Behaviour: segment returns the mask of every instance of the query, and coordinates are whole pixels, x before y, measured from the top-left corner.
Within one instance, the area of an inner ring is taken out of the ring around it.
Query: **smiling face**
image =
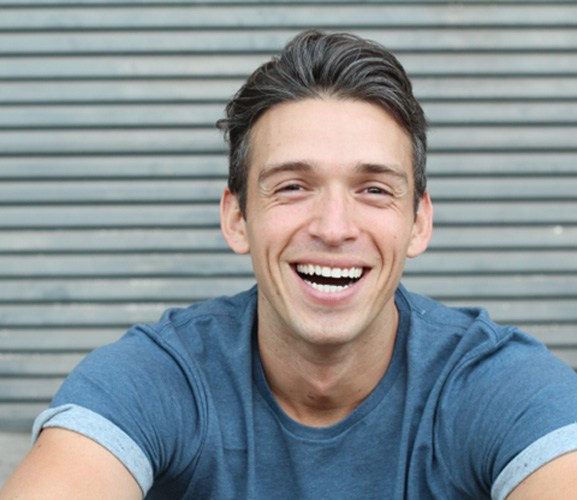
[[[365,339],[394,335],[394,293],[400,280],[406,257],[413,257],[425,250],[431,235],[432,209],[427,194],[422,200],[415,215],[413,200],[413,182],[410,138],[388,113],[378,106],[367,102],[327,98],[285,103],[270,109],[259,118],[251,130],[246,219],[241,214],[236,196],[226,190],[222,202],[222,230],[231,248],[239,253],[250,252],[258,285],[259,336],[273,338],[286,343],[305,343],[310,346],[337,346]]]

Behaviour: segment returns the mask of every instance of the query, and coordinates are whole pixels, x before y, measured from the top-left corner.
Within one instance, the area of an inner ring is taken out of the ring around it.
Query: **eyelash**
[[[280,187],[276,190],[277,193],[284,192],[299,191],[303,189],[301,185],[296,183],[289,183],[291,184],[284,185]]]
[[[390,191],[387,190],[380,187],[374,186],[370,186],[366,188],[364,188],[364,190],[367,194],[382,195],[391,195]]]
[[[391,191],[379,186],[370,185],[362,188],[359,192],[367,195],[376,197],[381,196],[385,197],[388,196],[393,196]],[[303,185],[297,182],[293,182],[280,186],[273,192],[277,194],[288,193],[296,193],[304,190],[305,189]]]

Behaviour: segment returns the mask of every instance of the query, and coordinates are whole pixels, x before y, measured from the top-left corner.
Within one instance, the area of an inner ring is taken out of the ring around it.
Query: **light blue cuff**
[[[577,450],[577,422],[563,427],[549,433],[536,441],[530,445],[513,459],[507,465],[501,472],[493,485],[491,492],[491,497],[495,500],[503,500],[526,478],[542,466],[556,458],[567,453]]]
[[[47,427],[59,427],[74,431],[91,439],[103,446],[121,461],[134,477],[145,495],[151,487],[153,482],[153,472],[151,464],[146,455],[131,437],[110,421],[98,414],[83,407],[71,404],[67,404],[43,411],[35,420],[32,432],[32,440],[36,440],[41,430]]]

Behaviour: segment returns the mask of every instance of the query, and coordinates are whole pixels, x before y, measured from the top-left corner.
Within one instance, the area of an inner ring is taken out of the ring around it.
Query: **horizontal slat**
[[[156,321],[169,304],[158,303],[110,304],[60,304],[40,305],[18,304],[0,309],[0,323],[6,328],[30,328],[34,327],[55,328],[59,326],[69,328],[94,327],[103,327],[126,328],[135,323]],[[577,323],[577,301],[573,299],[557,299],[545,300],[541,298],[533,300],[497,300],[485,299],[472,301],[466,300],[452,300],[447,302],[448,305],[463,306],[484,306],[498,322],[514,324],[523,323],[527,325],[531,323],[541,324],[554,318],[557,323]],[[207,290],[207,298],[218,294],[216,290]],[[227,294],[236,292],[233,285],[229,285]],[[170,305],[183,306],[184,302]],[[221,292],[225,288],[221,282]]]
[[[131,204],[124,206],[37,206],[33,207],[15,206],[2,207],[0,211],[0,229],[49,229],[75,228],[79,229],[94,228],[125,228],[192,227],[213,228],[219,226],[219,208],[217,204],[205,205],[149,205]],[[556,202],[527,201],[514,203],[502,202],[435,202],[435,222],[437,226],[452,225],[512,225],[577,225],[577,202],[562,201]]]
[[[445,252],[441,251],[427,252],[419,257],[408,261],[406,268],[408,273],[442,274],[447,273],[461,274],[466,273],[527,273],[531,274],[544,273],[572,273],[577,272],[577,251],[536,251],[532,250],[503,252],[499,251],[477,251]]]
[[[162,31],[146,28],[128,31],[113,28],[106,31],[88,31],[84,26],[72,27],[74,31],[60,30],[45,24],[43,29],[31,36],[28,31],[18,32],[14,31],[0,32],[0,56],[52,54],[56,55],[69,54],[81,55],[94,54],[153,54],[166,53],[181,54],[185,53],[258,52],[270,55],[281,50],[288,40],[297,32],[299,28],[279,32],[270,30],[264,33],[209,30],[192,30],[180,26],[167,34],[168,26],[164,26]],[[557,27],[536,29],[467,29],[463,31],[443,25],[441,29],[426,29],[420,26],[404,30],[393,29],[363,30],[350,23],[340,26],[339,30],[353,31],[363,37],[375,40],[397,53],[408,51],[467,51],[480,50],[487,51],[518,50],[525,51],[536,50],[568,50],[577,46],[577,34],[570,28]],[[319,28],[327,25],[321,20],[314,24]],[[116,19],[117,15],[111,16],[107,14],[107,19]],[[303,27],[310,27],[310,18]],[[107,26],[101,25],[97,29],[104,30]],[[315,16],[314,12],[309,12],[308,16]],[[573,9],[577,17],[577,10]]]
[[[144,130],[126,129],[87,130],[79,131],[72,130],[56,131],[51,130],[35,131],[0,131],[0,150],[2,154],[60,154],[99,153],[134,154],[175,152],[173,153],[208,152],[220,152],[224,150],[224,143],[221,135],[217,130],[195,129],[148,129]]]
[[[0,211],[0,228],[78,228],[83,229],[89,227],[191,227],[197,226],[206,227],[217,227],[219,223],[219,209],[216,204],[208,205],[190,205],[156,206],[133,204],[125,206],[104,206],[92,207],[88,206],[64,207],[3,207]]]
[[[429,102],[424,105],[424,109],[429,121],[433,127],[437,125],[460,123],[467,125],[472,124],[497,124],[505,123],[513,125],[527,125],[536,124],[540,125],[555,124],[572,124],[577,122],[577,102],[551,102],[518,101],[514,102],[501,102],[495,103],[481,102],[444,102],[440,103]]]
[[[70,277],[95,276],[186,276],[195,276],[199,277],[214,276],[227,277],[228,281],[233,276],[248,277],[251,273],[250,259],[243,255],[237,255],[230,252],[223,254],[208,255],[184,254],[166,254],[156,255],[152,254],[134,255],[68,255],[63,258],[59,256],[38,256],[34,255],[14,256],[0,256],[0,277],[43,277],[66,276]]]
[[[577,176],[571,177],[524,178],[520,175],[509,177],[487,178],[460,178],[454,179],[442,178],[430,179],[429,188],[433,200],[508,200],[512,201],[519,200],[564,200],[575,200],[577,192]]]
[[[201,154],[175,155],[120,156],[79,156],[19,157],[3,157],[0,172],[0,179],[12,180],[27,179],[56,179],[77,178],[81,179],[150,178],[158,179],[185,178],[193,178],[201,176],[226,176],[228,165],[224,151],[218,154],[206,155]],[[475,176],[538,175],[542,176],[565,175],[577,175],[577,152],[554,153],[546,152],[494,152],[490,151],[478,152],[457,152],[445,153],[432,151],[428,156],[428,172],[430,178],[450,176]]]
[[[238,78],[245,77],[271,56],[262,54],[228,54],[208,55],[198,54],[176,55],[165,54],[159,55],[113,55],[107,56],[93,55],[80,58],[50,54],[23,57],[3,56],[0,48],[0,80],[59,78],[60,79],[119,78],[128,79],[151,78],[204,78],[208,77],[219,78]],[[553,54],[554,61],[560,59]],[[563,64],[561,60],[557,64]]]
[[[478,84],[482,84],[482,79],[492,76],[501,75],[505,77],[514,75],[525,76],[531,76],[541,78],[550,75],[576,75],[574,70],[577,54],[572,53],[571,48],[567,45],[567,51],[541,51],[537,50],[526,52],[514,50],[510,51],[497,50],[493,52],[480,52],[470,51],[465,47],[458,51],[450,52],[429,53],[420,51],[410,52],[402,52],[394,51],[410,76],[415,79],[426,76],[477,75]],[[468,32],[461,32],[466,41]],[[392,48],[383,41],[387,47]]]
[[[229,99],[240,86],[240,81],[211,80],[180,83],[172,81],[152,81],[109,81],[49,82],[40,83],[35,81],[21,82],[0,82],[0,102],[10,104],[15,102],[32,104],[37,103],[120,103],[167,102],[186,102],[202,100],[217,100],[223,104]],[[531,79],[527,78],[479,79],[462,78],[440,78],[415,79],[415,89],[426,108],[428,101],[439,99],[447,100],[468,99],[494,100],[513,99],[575,99],[577,95],[576,85],[577,77]]]
[[[577,202],[571,202],[563,201],[547,203],[548,202],[532,201],[534,202],[512,203],[501,202],[485,203],[481,202],[461,203],[435,202],[435,221],[436,225],[453,224],[465,225],[474,224],[504,225],[511,224],[521,224],[526,225],[549,224],[558,225],[569,224],[574,225],[577,221]]]
[[[0,236],[0,253],[8,252],[21,254],[26,253],[82,252],[157,252],[200,251],[219,251],[228,249],[220,230],[216,229],[197,229],[193,231],[186,229],[113,230],[41,231],[1,231]]]
[[[221,79],[225,78],[240,79],[246,77],[262,63],[270,58],[271,54],[258,54],[242,53],[238,54],[220,53],[216,56],[193,53],[182,55],[175,54],[89,55],[81,57],[49,54],[21,57],[3,56],[0,48],[0,80],[53,79],[123,79],[127,80],[151,78],[158,79],[185,78],[189,79],[208,78]],[[490,53],[463,50],[437,53],[409,52],[394,51],[412,78],[426,76],[477,75],[485,78],[490,75],[519,75],[541,77],[548,75],[574,75],[577,64],[577,54],[568,51],[550,52],[506,52],[502,50]],[[439,35],[437,31],[433,40]]]
[[[0,383],[0,402],[19,401],[33,402],[40,401],[49,401],[63,382],[63,377],[45,378],[47,377],[29,377],[31,378],[13,379],[9,379],[9,383]]]
[[[213,255],[180,254],[106,255],[68,255],[64,257],[51,255],[25,255],[19,256],[5,255],[0,257],[0,277],[85,277],[96,276],[105,277],[120,276],[149,277],[172,276],[194,276],[198,277],[217,276],[248,277],[251,273],[250,259],[246,256],[228,253]],[[517,251],[510,252],[486,251],[453,252],[447,251],[428,252],[418,258],[408,262],[407,271],[413,273],[488,273],[503,272],[514,273],[521,272],[530,273],[577,272],[577,252],[560,250],[538,251],[533,250]]]
[[[243,83],[242,79],[225,80],[208,78],[200,80],[173,79],[160,80],[143,79],[135,80],[39,81],[34,80],[17,82],[0,80],[0,103],[5,104],[25,103],[29,104],[42,103],[50,104],[57,103],[105,103],[124,104],[150,102],[163,103],[198,102],[203,101],[224,103],[230,99]],[[443,100],[455,101],[460,100],[526,100],[577,99],[577,76],[540,76],[536,78],[507,76],[499,77],[458,76],[452,77],[434,76],[413,78],[415,93],[426,107],[428,101]]]
[[[78,0],[0,0],[0,5],[14,7],[27,8],[31,5],[35,7],[41,6],[50,7],[78,7],[83,5],[92,6],[121,6],[126,7],[127,0],[83,0],[79,2]],[[206,6],[207,0],[167,0],[161,3],[161,0],[138,0],[138,5],[148,6],[171,5],[179,7],[186,6]],[[211,5],[217,4],[221,6],[225,6],[238,4],[243,5],[249,3],[253,5],[276,5],[274,4],[286,5],[286,0],[252,0],[248,2],[245,0],[219,0],[212,3]],[[503,2],[509,4],[549,4],[544,0],[497,0],[497,2]],[[363,0],[330,0],[331,5],[343,3],[351,5],[362,5],[368,3]],[[402,4],[415,4],[419,5],[434,4],[438,4],[440,0],[404,0]],[[290,4],[304,4],[309,5],[312,0],[292,0]],[[398,4],[399,0],[378,0],[378,3],[385,4]],[[566,3],[570,3],[574,0],[556,0],[555,3],[559,4]]]
[[[53,353],[71,352],[84,353],[102,345],[110,343],[118,339],[124,332],[124,328],[84,328],[80,329],[60,328],[53,329],[44,327],[38,327],[31,329],[11,329],[0,326],[1,352],[9,353],[13,352],[42,353]]]
[[[15,182],[5,182],[0,185],[0,204],[68,203],[113,203],[117,202],[126,203],[136,202],[143,203],[168,202],[176,203],[181,202],[196,203],[215,202],[219,201],[226,183],[224,179],[214,180],[207,179],[199,180],[183,180],[161,181],[155,179],[148,181],[131,180],[123,181],[93,181]]]
[[[12,105],[0,106],[0,128],[17,128],[116,127],[127,127],[146,128],[163,126],[170,127],[198,127],[213,128],[217,120],[224,116],[224,106],[220,104],[189,104],[157,104],[129,105],[81,105],[18,106]],[[432,126],[458,124],[499,124],[522,125],[573,124],[577,123],[577,102],[544,102],[521,101],[491,104],[474,102],[440,103],[430,102],[425,105],[425,111]]]
[[[214,127],[217,120],[224,116],[224,107],[220,104],[203,104],[199,103],[194,105],[181,104],[153,105],[155,104],[126,106],[120,105],[47,106],[0,106],[0,128],[52,127],[136,127],[141,128],[162,126],[173,127]]]
[[[32,254],[37,253],[84,253],[91,252],[120,253],[204,251],[220,251],[228,249],[219,229],[191,229],[176,229],[120,230],[61,230],[47,231],[5,230],[0,233],[0,253]],[[554,225],[552,226],[518,227],[437,227],[434,230],[430,249],[525,249],[577,249],[577,227]]]
[[[531,335],[531,330],[530,323],[543,323],[543,321],[550,321],[553,317],[557,323],[577,323],[577,300],[561,300],[557,299],[547,300],[540,299],[530,300],[496,300],[484,299],[474,301],[473,303],[468,300],[455,300],[447,301],[447,305],[459,307],[468,306],[483,307],[488,310],[493,319],[497,322],[516,325],[522,323],[526,325],[527,332]]]
[[[161,181],[152,178],[151,180],[89,181],[39,181],[5,182],[0,185],[0,204],[73,203],[85,204],[90,203],[100,204],[107,203],[172,203],[211,202],[218,203],[227,182],[223,179],[206,179]],[[485,178],[461,178],[455,179],[441,178],[433,179],[429,184],[429,189],[433,199],[438,201],[475,200],[574,200],[577,192],[577,177],[524,178],[519,175],[515,177]]]
[[[167,29],[171,28],[204,29],[232,28],[240,26],[248,28],[266,28],[271,26],[309,27],[312,18],[318,27],[343,26],[374,26],[376,19],[381,19],[382,27],[448,25],[469,27],[476,26],[530,26],[559,25],[562,19],[567,24],[574,24],[577,17],[577,6],[569,4],[561,5],[512,5],[489,3],[482,5],[442,5],[376,5],[372,4],[356,5],[323,5],[318,3],[309,5],[283,5],[241,6],[227,5],[183,7],[171,5],[160,7],[117,7],[112,17],[106,8],[81,6],[71,8],[26,10],[5,8],[0,25],[3,29],[43,30],[50,26],[59,30],[74,29],[130,29],[154,28]]]
[[[131,325],[143,322],[157,322],[167,307],[187,305],[183,303],[176,304],[148,303],[146,304],[64,304],[40,305],[18,304],[0,308],[0,324],[5,328],[55,328],[59,327],[68,329],[73,328],[90,328],[94,327],[103,328],[127,329]],[[217,282],[214,290],[206,290],[206,298],[219,294],[218,291],[224,292],[224,283],[220,282],[220,290]],[[234,287],[229,285],[230,294],[234,292]]]
[[[30,354],[0,353],[0,377],[31,377],[35,376],[56,377],[65,377],[80,361],[84,356],[84,354],[69,353],[63,354]]]
[[[20,402],[16,403],[12,402],[0,402],[0,430],[7,432],[22,432],[26,433],[26,444],[30,442],[29,434],[31,430],[33,421],[38,414],[48,406],[49,398],[45,398],[40,402],[33,403],[27,402]],[[26,448],[24,448],[23,453],[25,452]]]
[[[507,151],[494,152],[490,151],[460,152],[443,153],[433,151],[428,156],[428,173],[431,178],[438,176],[491,176],[498,177],[506,175],[520,175],[518,174],[549,176],[565,174],[577,175],[577,152],[541,152],[535,151],[530,153]]]
[[[240,290],[250,288],[254,282],[254,278],[248,277],[243,279],[236,277],[231,277],[224,280],[220,286],[212,279],[191,278],[153,279],[127,279],[108,280],[99,278],[93,279],[69,280],[25,280],[21,281],[9,280],[3,280],[2,287],[0,291],[0,303],[7,301],[20,303],[31,302],[35,303],[50,302],[138,302],[145,301],[178,302],[182,303],[195,302],[207,297],[207,290],[213,295],[227,293],[233,288]],[[9,309],[12,305],[4,304],[1,309]],[[570,294],[573,290],[567,289],[566,294]],[[546,288],[542,294],[547,295]]]
[[[553,225],[555,226],[517,227],[438,227],[433,230],[433,237],[430,245],[430,249],[501,249],[499,250],[539,248],[577,249],[577,227],[569,226]]]
[[[188,80],[171,79],[169,80],[119,81],[92,81],[58,82],[50,81],[0,82],[0,102],[9,104],[15,102],[32,103],[55,102],[84,102],[88,103],[117,102],[131,103],[145,101],[177,102],[184,101],[211,101],[216,100],[224,102],[234,95],[242,83],[242,80],[224,80],[218,79]]]
[[[552,322],[545,324],[531,324],[526,326],[521,322],[515,325],[522,330],[530,331],[531,335],[552,347],[563,348],[570,348],[576,344],[577,337],[576,339],[577,324],[561,324]]]
[[[12,352],[23,353],[27,352],[32,354],[41,353],[51,353],[74,352],[82,354],[100,346],[113,342],[122,336],[126,330],[122,327],[112,328],[87,328],[77,329],[37,327],[33,329],[12,329],[4,328],[0,329],[0,338],[2,342],[2,352],[8,353]],[[523,330],[530,331],[532,335],[544,342],[549,346],[564,347],[575,345],[577,324],[558,324],[554,323],[540,324],[525,324],[521,322],[516,325]]]
[[[468,125],[466,126],[438,126],[431,129],[429,136],[431,149],[444,150],[513,150],[517,149],[528,150],[549,150],[554,149],[577,151],[577,145],[574,138],[577,134],[577,126],[560,127],[556,126],[538,127],[506,127],[501,125],[489,127]]]
[[[206,290],[213,286],[213,280],[194,278],[178,278],[91,279],[66,280],[62,279],[36,280],[31,279],[19,280],[4,279],[0,291],[0,302],[19,303],[90,302],[132,302],[147,301],[176,302],[192,302],[206,296]],[[404,280],[409,289],[444,300],[463,298],[505,298],[574,298],[577,308],[577,274],[568,274],[560,276],[525,275],[519,276],[504,275],[492,276],[443,276],[427,277],[413,276],[409,274]],[[228,287],[233,280],[240,287],[250,287],[255,279],[248,277],[242,282],[236,278],[228,280]],[[9,303],[3,307],[10,308]]]
[[[177,128],[179,129],[138,129],[70,130],[11,131],[4,130],[0,132],[0,150],[4,155],[53,154],[127,154],[164,153],[221,152],[226,149],[221,135],[217,130]],[[429,134],[431,150],[453,151],[479,150],[483,151],[508,150],[557,150],[577,151],[577,146],[574,139],[577,135],[577,125],[562,127],[557,126],[513,127],[500,126],[486,127],[469,125],[465,126],[438,126],[433,128]]]
[[[126,329],[122,327],[100,328],[92,328],[84,327],[80,329],[68,328],[50,328],[45,326],[30,329],[22,328],[0,328],[1,351],[7,353],[25,353],[38,354],[70,352],[85,353],[97,347],[113,342],[122,336]],[[577,324],[561,324],[557,323],[535,324],[536,323],[526,324],[520,322],[516,324],[521,330],[530,331],[532,335],[544,342],[549,346],[564,347],[575,345]]]
[[[465,99],[494,100],[499,101],[505,99],[521,100],[526,99],[575,99],[577,95],[577,79],[574,72],[554,77],[541,75],[536,78],[517,76],[504,76],[500,77],[494,76],[468,76],[447,78],[440,76],[421,77],[413,79],[415,95],[423,102],[439,99],[452,101]]]
[[[432,296],[441,301],[470,298],[472,300],[502,298],[506,300],[512,298],[519,300],[527,298],[541,298],[545,299],[560,298],[574,298],[577,308],[577,274],[568,274],[561,276],[548,276],[525,274],[523,275],[458,276],[441,276],[429,277],[407,276],[404,280],[409,289],[414,290],[426,295]],[[574,339],[577,343],[577,330]],[[520,259],[524,258],[521,253]]]
[[[227,158],[223,152],[218,154],[170,155],[122,156],[115,155],[107,156],[34,157],[8,157],[2,158],[2,167],[0,171],[0,179],[54,179],[79,178],[83,179],[146,178],[162,179],[203,177],[208,176],[226,176],[228,167]],[[567,169],[575,163],[568,162]]]

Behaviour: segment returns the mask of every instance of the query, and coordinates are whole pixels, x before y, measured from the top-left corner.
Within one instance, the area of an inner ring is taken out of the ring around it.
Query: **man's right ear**
[[[250,251],[250,247],[247,235],[246,221],[241,211],[237,195],[233,193],[226,187],[221,198],[220,211],[221,230],[226,241],[231,249],[236,253],[241,254],[245,254]]]

